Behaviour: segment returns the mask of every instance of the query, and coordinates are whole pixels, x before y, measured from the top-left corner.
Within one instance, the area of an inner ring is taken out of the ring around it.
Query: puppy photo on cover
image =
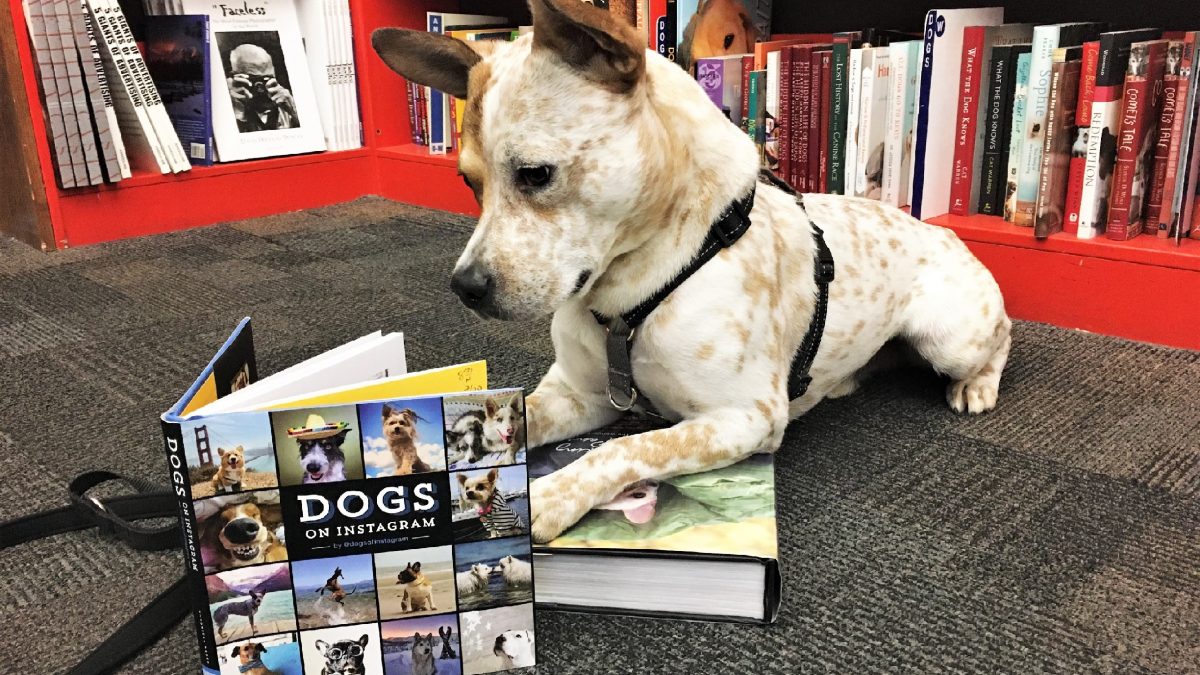
[[[378,621],[375,581],[372,557],[369,553],[328,558],[292,561],[292,574],[297,618],[301,630],[354,623]]]
[[[220,572],[205,578],[210,613],[217,645],[259,636],[296,630],[297,626],[293,604],[291,572],[286,562]]]
[[[452,472],[450,476],[454,537],[456,543],[523,535],[529,532],[529,499],[526,467],[522,465],[468,471]]]
[[[789,422],[828,398],[848,396],[885,364],[921,363],[943,376],[945,401],[957,413],[980,414],[995,408],[1010,347],[1010,322],[995,278],[954,233],[872,200],[825,194],[798,195],[762,171],[756,144],[717,109],[687,70],[648,49],[640,31],[579,0],[530,0],[533,30],[513,41],[465,42],[419,30],[376,28],[371,46],[398,75],[465,100],[457,167],[480,205],[479,221],[450,276],[451,288],[477,317],[526,321],[550,316],[555,361],[526,402],[529,446],[537,447],[599,429],[632,410],[656,413],[673,426],[608,441],[578,461],[531,484],[534,540],[551,541],[599,504],[608,503],[634,483],[715,469],[780,447]]]
[[[385,675],[461,675],[461,649],[458,633],[458,620],[454,614],[397,620],[384,622],[381,626],[383,645]]]
[[[373,478],[442,471],[446,469],[445,451],[443,443],[441,402],[435,398],[420,398],[378,403],[359,404],[358,409],[359,425],[362,432],[364,462],[366,477]]]
[[[378,624],[370,623],[304,631],[300,635],[306,675],[384,675],[382,664],[382,646]]]
[[[525,418],[523,397],[519,395],[501,397],[485,395],[446,396],[443,401],[445,412],[445,442],[450,470],[525,463],[527,454]]]
[[[286,560],[288,556],[282,525],[282,514],[278,489],[212,497],[195,501],[192,507],[198,523],[198,537],[202,562],[206,572],[211,572]]]
[[[427,615],[455,611],[456,603],[454,580],[454,553],[451,545],[427,548],[379,553],[375,554],[375,562],[380,614],[381,620]]]
[[[356,405],[345,405],[274,412],[270,414],[281,485],[287,486],[320,483],[331,483],[365,478],[363,457]]]
[[[269,415],[265,413],[247,413],[221,416],[183,424],[183,441],[193,499],[252,490],[277,487],[276,464]]]
[[[300,652],[300,645],[294,632],[253,638],[240,642],[229,643],[218,650],[221,675],[303,675]]]

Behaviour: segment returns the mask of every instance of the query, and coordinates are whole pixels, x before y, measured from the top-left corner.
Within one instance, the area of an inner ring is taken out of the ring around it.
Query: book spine
[[[427,120],[428,134],[427,139],[430,154],[446,154],[445,119],[446,96],[443,92],[425,86],[427,102]],[[443,16],[436,12],[428,12],[427,17],[427,32],[438,34],[443,34],[444,30]]]
[[[888,98],[885,143],[885,160],[882,181],[882,192],[881,201],[894,206],[901,206],[901,190],[903,129],[906,103],[905,97],[909,65],[906,52],[896,50],[891,56],[892,79]]]
[[[741,126],[742,130],[752,137],[750,130],[750,111],[749,104],[750,82],[751,74],[753,71],[753,57],[747,56],[742,59],[742,71],[741,118]]]
[[[832,49],[830,86],[831,92],[829,123],[828,180],[828,191],[832,194],[844,194],[845,133],[846,129],[847,93],[847,77],[850,47],[849,42],[835,42]]]
[[[805,115],[807,119],[807,131],[808,159],[806,171],[805,190],[809,192],[820,192],[818,186],[819,180],[820,140],[819,127],[821,119],[820,115],[821,111],[820,107],[822,84],[820,79],[821,75],[821,60],[823,52],[819,51],[812,51],[810,58],[808,98],[804,106]]]
[[[931,10],[926,13],[921,56],[921,75],[917,97],[918,105],[914,128],[915,140],[912,163],[912,182],[910,198],[912,215],[920,220],[924,205],[926,152],[929,132],[929,105],[931,96],[934,60],[935,42],[938,31],[938,21],[939,15],[936,10]]]
[[[101,149],[97,149],[97,134],[93,128],[92,115],[89,109],[89,94],[82,70],[80,42],[84,37],[77,34],[75,18],[77,12],[72,9],[76,0],[54,0],[54,11],[56,15],[71,89],[71,96],[76,115],[76,122],[79,128],[85,168],[91,185],[97,185],[104,182],[101,153]]]
[[[411,136],[414,144],[420,145],[420,139],[419,124],[417,120],[417,99],[414,90],[415,86],[412,81],[406,81],[406,92],[408,107]]]
[[[651,29],[649,39],[651,43],[649,48],[662,56],[666,57],[667,5],[666,0],[650,0],[650,17]]]
[[[1122,98],[1122,109],[1117,140],[1117,155],[1113,170],[1107,228],[1108,239],[1126,240],[1141,234],[1142,194],[1134,195],[1135,182],[1144,179],[1138,177],[1142,153],[1148,150],[1144,130],[1148,116],[1153,114],[1151,79],[1144,74],[1127,75]]]
[[[830,113],[831,99],[830,84],[832,53],[827,49],[820,52],[820,64],[818,77],[814,78],[820,89],[820,104],[815,127],[812,133],[817,142],[818,150],[816,161],[816,182],[814,186],[814,192],[826,193],[829,191],[828,180],[829,128],[828,120]]]
[[[776,123],[776,128],[779,135],[778,144],[779,169],[777,175],[794,188],[798,188],[794,172],[793,149],[796,142],[795,110],[797,103],[798,92],[794,89],[795,69],[795,50],[791,47],[785,47],[780,51],[779,96],[779,118]]]
[[[1044,130],[1048,107],[1052,54],[1059,44],[1060,27],[1056,25],[1035,27],[1032,44],[1026,112],[1018,165],[1017,197],[1013,223],[1020,226],[1033,227],[1038,189],[1040,185],[1041,154],[1044,143]]]
[[[1178,104],[1179,82],[1180,77],[1177,71],[1164,75],[1161,92],[1161,97],[1152,163],[1152,184],[1150,188],[1143,230],[1145,234],[1154,234],[1159,238],[1165,239],[1171,234],[1169,224],[1163,224],[1162,214],[1164,202],[1169,203],[1172,195],[1168,194],[1168,182],[1173,192],[1173,181],[1167,180],[1168,175],[1173,175],[1169,166],[1171,152],[1174,146],[1175,120]],[[1169,43],[1168,52],[1175,51],[1181,53],[1183,46],[1182,41]]]
[[[1172,175],[1175,184],[1170,212],[1171,228],[1176,239],[1187,236],[1200,237],[1200,231],[1191,220],[1184,217],[1183,210],[1190,196],[1188,188],[1192,157],[1200,157],[1200,140],[1192,136],[1193,128],[1200,135],[1200,126],[1197,122],[1197,116],[1200,112],[1200,99],[1197,84],[1200,79],[1200,68],[1196,67],[1200,60],[1200,31],[1192,31],[1185,35],[1184,42],[1183,63],[1180,69],[1181,77],[1177,99],[1184,106],[1176,115],[1177,132],[1173,135],[1178,139],[1177,167]]]
[[[1036,238],[1043,239],[1063,229],[1065,197],[1069,167],[1070,138],[1074,130],[1077,107],[1079,74],[1081,62],[1077,60],[1055,62],[1052,68],[1051,90],[1047,117],[1038,200],[1034,229]]]
[[[1007,119],[1006,111],[1011,110],[1011,88],[1007,86],[1011,81],[1011,48],[999,47],[994,50],[992,61],[989,65],[988,92],[983,154],[979,177],[979,197],[976,207],[979,213],[996,216],[1000,211],[997,197],[1001,190],[1003,168],[1000,161],[1003,154],[1003,147],[1008,139],[1007,130],[1004,123]]]
[[[845,159],[843,167],[843,194],[850,196],[855,196],[855,177],[857,173],[857,165],[860,106],[862,102],[861,93],[863,48],[851,49],[848,64],[847,81],[848,101],[846,117],[845,148]]]
[[[811,143],[810,124],[812,112],[812,85],[811,48],[790,48],[795,51],[795,91],[798,101],[794,122],[796,132],[793,161],[793,174],[794,186],[797,190],[810,192],[810,157],[812,150]]]
[[[1097,69],[1099,57],[1099,41],[1085,43],[1083,51],[1076,112],[1070,156],[1067,193],[1065,199],[1064,230],[1071,234],[1078,234],[1079,218],[1083,194],[1084,175],[1086,167],[1086,154],[1087,136],[1090,125],[1092,106],[1094,100]]]
[[[66,63],[62,32],[55,6],[55,0],[42,0],[37,4],[45,25],[48,53],[52,62],[55,84],[61,108],[62,122],[66,135],[66,146],[68,150],[68,160],[77,186],[90,185],[90,178],[87,173],[86,160],[83,152],[82,139],[74,102],[75,98]]]
[[[45,117],[48,121],[51,149],[54,154],[55,174],[61,187],[68,188],[77,186],[72,168],[63,118],[60,98],[55,81],[52,62],[47,45],[45,25],[37,0],[27,0],[24,4],[26,23],[32,45],[42,92]]]
[[[749,74],[749,79],[747,89],[748,104],[747,127],[747,133],[750,139],[758,145],[760,119],[757,113],[760,99],[760,88],[762,80],[761,73],[764,71],[754,71]]]
[[[209,610],[209,600],[204,578],[204,571],[193,503],[181,423],[162,420],[162,429],[164,445],[170,473],[172,490],[177,499],[180,526],[187,583],[192,599],[193,616],[203,665],[216,672],[220,665],[216,648],[216,638]]]
[[[874,47],[864,50],[859,95],[855,169],[852,175],[851,192],[853,196],[870,196],[869,178],[871,153],[877,139],[872,132],[876,123],[876,113],[874,103],[877,96],[876,88],[878,84],[876,72],[880,59],[880,52],[887,49]]]
[[[1003,216],[1006,221],[1012,222],[1015,216],[1019,174],[1020,151],[1026,111],[1030,56],[1027,52],[1019,55],[1017,62],[1016,84],[1010,130],[1010,141],[1006,166],[1007,181],[1003,195]]]
[[[667,0],[666,5],[666,23],[664,32],[665,56],[672,61],[676,61],[676,54],[677,46],[676,39],[677,31],[678,5],[677,0]]]
[[[88,54],[82,57],[85,75],[88,79],[92,108],[96,126],[103,148],[106,167],[109,181],[114,182],[131,177],[131,170],[115,112],[111,95],[96,39],[93,25],[85,3],[81,0],[76,7],[75,20],[82,28],[84,39],[88,47]]]
[[[986,28],[982,26],[972,26],[965,29],[960,70],[959,95],[956,122],[956,132],[951,179],[950,214],[967,215],[971,212],[970,198],[977,126],[978,96],[982,70],[978,65],[984,46]]]

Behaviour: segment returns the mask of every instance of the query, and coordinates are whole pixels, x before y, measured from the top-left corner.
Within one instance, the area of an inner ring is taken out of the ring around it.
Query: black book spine
[[[666,52],[667,57],[672,61],[676,61],[676,52],[678,47],[677,40],[677,25],[678,15],[677,0],[667,0],[667,4],[665,28],[666,43],[667,47]]]
[[[996,215],[1000,213],[1003,175],[1007,165],[1003,162],[1009,139],[1010,125],[1005,123],[1011,114],[1011,103],[1014,81],[1011,55],[1013,50],[1009,47],[1001,46],[994,48],[988,74],[988,107],[986,111],[984,134],[985,143],[979,179],[980,183],[977,209],[980,214]]]

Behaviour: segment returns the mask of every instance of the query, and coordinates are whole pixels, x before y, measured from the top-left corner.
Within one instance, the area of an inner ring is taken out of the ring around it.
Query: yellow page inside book
[[[256,410],[271,410],[286,408],[352,404],[368,401],[486,390],[488,386],[486,361],[482,360],[416,373],[401,377],[367,382],[348,389],[342,389],[273,402],[259,407]]]

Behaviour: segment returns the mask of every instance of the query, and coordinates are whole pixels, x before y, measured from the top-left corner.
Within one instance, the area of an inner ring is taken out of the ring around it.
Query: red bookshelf
[[[49,250],[327,205],[373,194],[419,205],[477,216],[478,207],[457,173],[455,155],[433,156],[412,142],[404,82],[378,60],[370,48],[369,33],[378,26],[424,27],[427,10],[500,13],[523,19],[524,3],[514,0],[491,2],[439,0],[350,0],[355,34],[365,146],[355,151],[324,153],[219,165],[173,176],[141,175],[115,186],[61,190],[56,185],[20,0],[9,0],[9,13],[0,12],[0,84],[12,97],[12,124],[0,119],[0,143],[25,160],[0,167],[1,230]],[[930,222],[953,229],[996,275],[1013,317],[1200,351],[1200,305],[1194,299],[1200,291],[1200,241],[1185,241],[1182,246],[1144,235],[1131,241],[1079,240],[1063,233],[1038,243],[1030,231],[987,216],[941,216]],[[919,21],[926,7],[910,3],[869,2],[862,15],[902,11],[910,23]],[[787,7],[775,13],[779,33],[834,29],[813,19],[786,27]],[[1014,20],[1037,20],[1041,17],[1010,16]]]

